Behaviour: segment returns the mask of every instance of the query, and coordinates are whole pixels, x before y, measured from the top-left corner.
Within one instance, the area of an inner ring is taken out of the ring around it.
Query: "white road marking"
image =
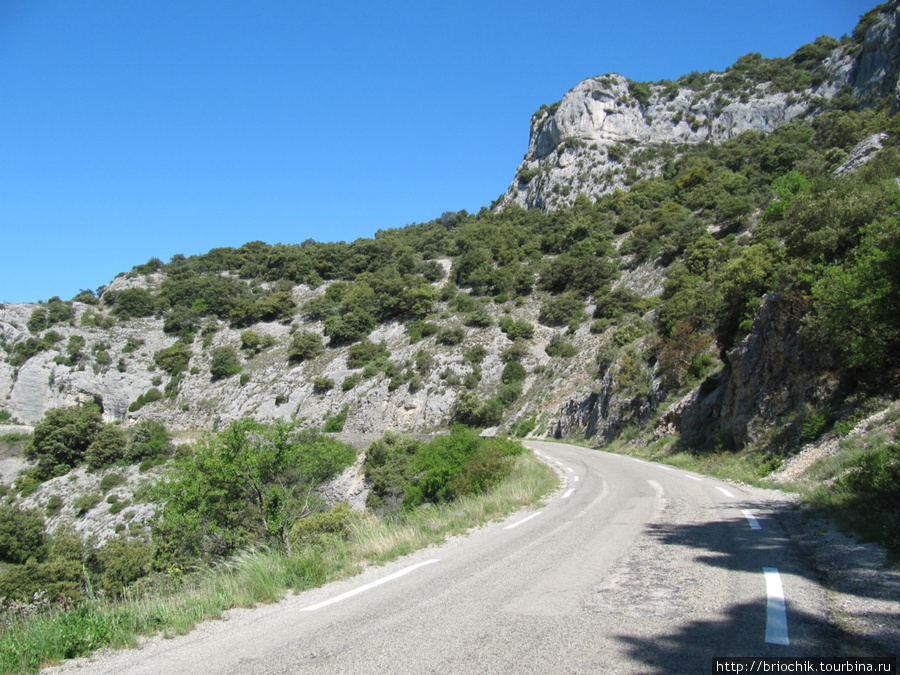
[[[504,528],[508,530],[517,527],[522,524],[537,516],[543,513],[539,511],[519,521]]]
[[[367,584],[338,596],[303,609],[303,611],[314,611],[324,607],[347,599],[383,584],[401,577],[423,566],[438,562],[438,559],[431,559],[405,568],[374,582]]]
[[[770,644],[789,645],[788,627],[785,596],[781,579],[778,569],[767,567],[763,569],[765,579],[767,596],[767,613],[765,642]]]
[[[577,482],[579,481],[579,477],[577,476],[578,475],[574,476],[573,480],[575,481],[573,482]]]
[[[632,457],[628,457],[634,461],[641,463],[645,463],[643,462],[645,461],[638,458]]]
[[[758,530],[762,529],[761,525],[751,511],[747,510],[742,510],[741,512],[743,516],[747,519],[750,525],[751,529]]]
[[[563,494],[562,499],[566,499],[571,496],[574,492],[574,488],[571,488]]]
[[[656,493],[656,496],[661,499],[664,497],[664,490],[661,484],[655,481],[651,480],[645,481],[653,488]]]
[[[733,494],[724,488],[720,487],[715,488],[727,496],[733,498],[734,496]]]
[[[672,471],[674,469],[671,467],[664,466],[657,464],[656,464],[657,468],[668,471]]]
[[[572,468],[566,467],[566,469],[568,472],[572,473],[574,472]]]
[[[692,475],[688,474],[682,474],[686,477],[692,479],[696,481],[701,481],[702,479]]]

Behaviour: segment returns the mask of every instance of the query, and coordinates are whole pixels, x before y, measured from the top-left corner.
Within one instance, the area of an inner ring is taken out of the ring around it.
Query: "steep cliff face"
[[[747,131],[767,133],[788,122],[811,117],[823,109],[822,102],[850,92],[862,102],[873,102],[891,96],[895,110],[900,104],[898,77],[900,70],[900,4],[895,1],[868,26],[863,42],[841,45],[815,66],[814,79],[804,75],[810,86],[786,92],[778,91],[772,82],[746,83],[738,91],[729,80],[730,73],[709,73],[674,83],[633,83],[618,73],[589,78],[579,83],[556,104],[543,107],[532,116],[528,151],[501,203],[515,203],[526,208],[555,209],[571,205],[579,193],[594,198],[625,188],[638,179],[659,174],[662,163],[653,149],[709,142],[718,144]]]
[[[828,358],[805,342],[800,335],[801,318],[806,309],[804,300],[792,294],[774,293],[765,299],[754,320],[752,330],[727,354],[723,370],[711,381],[712,387],[702,386],[690,392],[682,399],[670,406],[660,418],[657,429],[659,435],[678,430],[683,441],[691,445],[709,443],[716,437],[729,440],[737,448],[756,441],[770,429],[784,429],[786,422],[794,417],[803,406],[827,401],[837,386],[837,381],[828,375]]]

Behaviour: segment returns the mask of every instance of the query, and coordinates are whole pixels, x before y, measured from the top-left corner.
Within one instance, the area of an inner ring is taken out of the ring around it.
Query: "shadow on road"
[[[695,620],[680,626],[677,631],[663,637],[645,638],[630,636],[617,636],[617,640],[626,646],[626,651],[635,663],[643,664],[638,672],[651,674],[712,673],[712,657],[756,656],[760,657],[833,656],[858,655],[852,647],[839,648],[835,639],[835,653],[822,654],[820,649],[808,644],[793,644],[789,646],[771,645],[748,639],[746,628],[748,623],[765,616],[765,601],[732,605],[724,619],[704,621]],[[829,636],[837,638],[837,631],[826,622],[806,614],[794,615],[794,621],[804,623],[804,634],[824,636],[827,645]]]

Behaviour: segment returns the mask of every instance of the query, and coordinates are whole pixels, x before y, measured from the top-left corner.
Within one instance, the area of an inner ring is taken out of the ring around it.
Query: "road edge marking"
[[[421,567],[434,563],[439,562],[439,559],[431,559],[410,566],[397,571],[379,580],[369,583],[347,592],[316,604],[302,609],[301,611],[314,611],[329,605],[337,603],[393,580],[401,577]]]

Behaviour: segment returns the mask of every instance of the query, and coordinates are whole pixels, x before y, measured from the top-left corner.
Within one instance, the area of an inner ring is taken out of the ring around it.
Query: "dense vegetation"
[[[313,392],[351,391],[365,380],[383,375],[390,392],[404,385],[415,392],[435,367],[434,349],[459,348],[461,368],[440,373],[441,383],[456,392],[450,432],[428,442],[390,433],[369,447],[363,469],[372,483],[367,512],[399,523],[431,506],[488,493],[514,472],[522,446],[505,438],[481,439],[473,428],[500,425],[521,436],[535,429],[536,418],[512,416],[527,379],[540,373],[525,359],[537,326],[513,314],[530,296],[540,325],[555,329],[544,350],[556,361],[574,360],[573,335],[581,325],[600,338],[591,365],[597,378],[613,373],[617,392],[645,404],[655,387],[667,404],[695,388],[702,397],[716,388],[731,351],[752,330],[765,299],[777,296],[799,326],[799,339],[816,353],[821,375],[838,382],[813,408],[798,409],[785,426],[798,432],[792,446],[781,433],[760,443],[753,468],[757,476],[771,472],[789,451],[830,431],[843,436],[879,402],[895,398],[900,362],[900,125],[888,102],[859,102],[846,92],[832,101],[811,101],[808,118],[782,126],[770,134],[746,132],[718,145],[612,148],[638,167],[659,166],[652,178],[632,171],[627,187],[593,201],[579,194],[572,207],[547,213],[508,205],[472,214],[460,211],[349,243],[248,244],[138,265],[128,276],[156,275],[146,288],[80,293],[69,302],[54,298],[36,308],[27,321],[28,337],[13,344],[0,343],[14,369],[41,352],[55,352],[56,364],[99,371],[112,366],[107,346],[73,335],[64,342],[60,326],[76,324],[74,302],[87,304],[80,323],[98,331],[144,317],[157,317],[174,343],[147,356],[158,374],[129,410],[172,398],[222,325],[240,329],[240,346],[208,349],[211,379],[246,384],[245,362],[278,345],[259,323],[291,324],[282,362],[289,368],[316,362],[337,348],[346,349],[346,365],[354,372],[341,382],[316,375]],[[35,466],[17,479],[0,510],[0,590],[9,614],[60,599],[63,607],[86,607],[98,592],[112,598],[182,582],[183,572],[262,550],[288,563],[287,586],[322,578],[322,552],[352,541],[363,521],[344,505],[328,506],[315,489],[355,461],[356,451],[321,433],[300,430],[301,419],[264,424],[246,418],[177,452],[162,424],[145,419],[129,430],[101,421],[101,401],[47,412],[24,450]],[[22,508],[16,501],[80,466],[104,474],[101,490],[70,505],[81,517],[104,501],[120,511],[128,501],[110,492],[133,463],[145,471],[167,465],[166,477],[146,496],[159,505],[150,528],[134,527],[96,546],[63,527],[49,534],[46,523],[65,507],[55,494],[41,510]],[[840,46],[857,52],[877,7],[844,42],[822,37],[784,60],[745,55],[723,74],[693,73],[675,82],[723,105],[733,98],[751,96],[760,86],[795,94],[823,81],[822,61]],[[855,449],[851,459],[827,475],[833,488],[814,497],[820,504],[871,517],[871,537],[896,547],[900,509],[895,496],[900,463],[897,442],[882,437]],[[494,327],[504,335],[499,382],[482,383],[485,347],[465,344],[466,330]],[[416,354],[402,362],[370,334],[383,322],[402,323]],[[703,444],[676,448],[711,466],[736,448],[727,433],[712,430]],[[883,132],[883,149],[854,173],[836,173],[859,141]],[[662,294],[642,294],[620,279],[645,269],[664,279]],[[299,308],[291,292],[298,283],[323,290]],[[323,432],[339,431],[351,412],[345,407],[325,420]],[[645,106],[651,91],[644,83],[629,83],[630,94]],[[124,352],[139,350],[144,341],[130,336]],[[297,329],[306,320],[321,322],[321,330]],[[625,433],[636,433],[635,420],[626,419]]]

